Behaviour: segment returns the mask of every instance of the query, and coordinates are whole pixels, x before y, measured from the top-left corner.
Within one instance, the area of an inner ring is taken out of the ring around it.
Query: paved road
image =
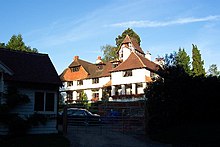
[[[170,147],[171,145],[157,143],[146,139],[145,138],[144,136],[139,134],[140,135],[129,134],[118,131],[113,131],[113,130],[106,127],[100,126],[86,126],[88,127],[80,126],[68,126],[68,131],[66,135],[66,137],[70,140],[71,144],[71,147]]]

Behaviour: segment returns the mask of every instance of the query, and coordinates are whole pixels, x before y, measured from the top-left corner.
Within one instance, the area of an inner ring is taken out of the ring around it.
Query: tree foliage
[[[0,43],[0,48],[5,48],[5,46],[6,48],[5,43]]]
[[[211,64],[208,70],[209,77],[210,76],[220,76],[220,71],[218,71],[217,66],[216,64],[212,64],[212,66]]]
[[[204,76],[205,74],[205,70],[203,66],[204,64],[204,62],[201,57],[200,51],[197,47],[197,46],[193,44],[192,47],[193,45],[192,54],[192,72],[193,76]]]
[[[220,110],[218,104],[218,98],[215,96],[218,95],[218,90],[220,86],[220,77],[215,76],[211,76],[205,77],[204,74],[203,61],[201,61],[201,55],[198,51],[197,46],[193,45],[193,59],[194,63],[191,65],[194,67],[191,71],[193,74],[190,73],[190,60],[184,49],[179,49],[179,51],[166,55],[165,60],[164,72],[160,73],[161,78],[150,84],[149,84],[147,89],[145,89],[145,95],[147,99],[147,126],[150,137],[155,137],[156,134],[165,133],[169,132],[169,130],[176,130],[176,128],[180,128],[176,132],[180,133],[184,130],[184,126],[186,127],[200,124],[203,125],[212,124],[212,122],[218,122],[218,115],[220,114]],[[217,67],[216,65],[212,65],[209,72],[213,75],[218,74]],[[178,134],[173,134],[170,136],[175,136]],[[179,138],[181,141],[181,134]]]
[[[101,51],[103,52],[103,56],[104,56],[102,60],[105,62],[111,61],[117,59],[118,55],[117,54],[117,48],[115,46],[109,45],[108,44],[106,45],[101,47]]]
[[[190,59],[189,54],[188,56],[184,49],[179,48],[179,50],[177,54],[176,53],[175,62],[176,66],[178,66],[182,68],[185,72],[189,74],[191,73],[190,66]]]
[[[4,48],[8,48],[9,49],[22,51],[29,52],[33,52],[37,53],[39,51],[35,48],[31,48],[30,46],[26,46],[24,42],[21,34],[17,34],[19,35],[13,35],[10,39],[6,45],[3,43],[0,44],[0,47]]]
[[[201,77],[199,76],[195,77],[188,74],[187,73],[183,74],[183,70],[178,69],[178,67],[172,66],[174,67],[165,68],[166,72],[162,76],[164,77],[151,84],[145,90],[145,96],[149,99],[147,100],[148,124],[148,130],[150,135],[160,132],[169,128],[192,124],[198,125],[199,124],[207,124],[218,121],[218,115],[220,114],[220,110],[218,104],[218,90],[220,86],[220,78],[214,77]]]
[[[138,44],[140,45],[141,40],[138,34],[137,34],[132,30],[134,29],[128,28],[128,29],[124,31],[121,35],[117,35],[119,36],[115,39],[116,43],[118,49],[126,36],[127,35],[128,35],[137,41]]]

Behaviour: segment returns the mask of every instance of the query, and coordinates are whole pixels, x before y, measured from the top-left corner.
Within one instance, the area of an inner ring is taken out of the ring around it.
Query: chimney
[[[79,56],[74,56],[74,60],[78,60],[79,58]]]
[[[102,63],[101,56],[98,56],[96,62],[96,64]]]
[[[151,61],[151,54],[148,50],[145,55],[145,59],[146,58]]]

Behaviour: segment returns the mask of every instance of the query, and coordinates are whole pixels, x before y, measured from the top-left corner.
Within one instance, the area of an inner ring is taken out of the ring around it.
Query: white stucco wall
[[[149,71],[145,69],[136,69],[132,70],[132,76],[127,77],[123,77],[123,72],[125,71],[113,72],[111,73],[112,79],[112,85],[118,85],[125,84],[138,83],[145,82],[145,76],[150,76],[150,71]]]
[[[101,77],[103,78],[99,78],[99,83],[94,83],[93,85],[92,80],[93,79],[87,79],[83,80],[83,85],[77,85],[77,81],[73,81],[73,85],[71,86],[67,86],[67,82],[64,82],[64,85],[61,89],[60,87],[60,91],[75,90],[81,90],[88,89],[101,88],[107,83],[110,81],[110,77]]]
[[[128,58],[131,53],[131,50],[127,48],[122,46],[122,47],[119,51],[119,59],[124,61]],[[121,52],[123,55],[122,59],[121,57]]]

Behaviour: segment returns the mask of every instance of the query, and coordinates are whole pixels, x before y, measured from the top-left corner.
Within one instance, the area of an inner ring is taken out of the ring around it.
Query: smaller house
[[[6,102],[6,98],[4,96],[10,86],[16,89],[20,94],[25,95],[29,98],[30,102],[25,104],[19,105],[10,112],[17,112],[21,117],[26,118],[36,113],[44,115],[47,120],[45,125],[41,124],[30,128],[28,133],[33,134],[54,133],[58,133],[57,126],[58,99],[59,93],[59,87],[61,84],[59,77],[48,55],[47,54],[33,53],[17,51],[6,49],[0,48],[0,106]],[[4,125],[0,123],[0,134],[7,134],[7,129]]]

